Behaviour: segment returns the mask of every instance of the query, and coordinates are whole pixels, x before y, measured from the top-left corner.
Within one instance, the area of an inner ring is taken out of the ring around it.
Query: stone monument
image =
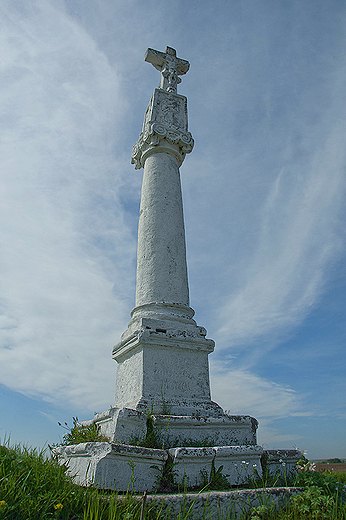
[[[202,471],[209,472],[212,465],[223,466],[232,484],[240,484],[254,471],[254,467],[260,468],[260,460],[263,450],[256,442],[257,420],[251,417],[225,414],[220,406],[211,400],[210,389],[208,356],[214,349],[214,341],[206,338],[207,330],[196,323],[189,299],[183,208],[179,168],[182,164],[186,154],[192,152],[194,141],[188,129],[187,98],[177,93],[177,86],[189,68],[189,62],[177,57],[174,49],[168,46],[164,52],[148,49],[144,59],[161,72],[160,85],[154,91],[145,114],[142,132],[133,148],[132,161],[136,169],[144,168],[138,234],[136,301],[128,327],[113,350],[113,358],[118,362],[115,405],[82,425],[97,424],[110,443],[90,443],[61,448],[59,454],[63,461],[68,461],[78,483],[94,483],[106,488],[127,489],[131,477],[130,462],[135,490],[153,489],[156,475],[152,467],[169,459],[175,462],[177,479],[191,486],[198,484]],[[148,417],[152,428],[161,433],[162,446],[152,449],[136,445],[145,437],[148,426]]]

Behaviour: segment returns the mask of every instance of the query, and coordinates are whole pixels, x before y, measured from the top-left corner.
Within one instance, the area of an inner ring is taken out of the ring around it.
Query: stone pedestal
[[[128,329],[123,335],[120,343],[114,347],[113,356],[118,363],[115,406],[121,408],[131,408],[141,411],[150,410],[153,414],[218,416],[222,415],[222,409],[211,401],[210,393],[208,355],[214,348],[214,341],[206,339],[206,329],[198,326],[192,318],[194,311],[189,307],[178,304],[154,303],[134,308]]]

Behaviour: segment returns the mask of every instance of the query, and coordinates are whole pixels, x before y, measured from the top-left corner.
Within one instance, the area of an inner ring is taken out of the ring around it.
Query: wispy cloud
[[[299,410],[301,406],[300,400],[296,393],[293,389],[262,378],[249,371],[236,369],[229,369],[225,368],[219,363],[216,362],[211,364],[211,376],[213,392],[213,399],[219,403],[233,414],[248,414],[256,417],[279,418],[285,417]]]
[[[284,434],[281,428],[277,426],[277,422],[291,416],[310,417],[311,412],[304,411],[305,405],[304,401],[298,393],[288,386],[277,383],[259,376],[249,370],[239,369],[227,369],[224,364],[216,361],[211,363],[212,398],[231,414],[240,415],[246,414],[254,417],[260,422],[257,434],[257,442],[271,448],[277,446],[291,448],[300,442],[300,436],[293,427],[286,428]]]
[[[111,401],[113,396],[115,363],[110,360],[110,350],[125,326],[131,301],[131,291],[126,290],[133,283],[127,266],[134,261],[135,244],[120,207],[114,179],[118,177],[120,185],[121,168],[113,153],[124,106],[120,98],[118,75],[82,28],[49,2],[36,2],[22,10],[2,8],[2,32],[3,47],[2,74],[5,79],[0,94],[2,112],[1,143],[0,147],[2,186],[0,210],[2,225],[0,273],[2,322],[0,360],[0,378],[3,383],[16,390],[54,400],[69,400],[95,408],[100,402],[92,382],[94,372],[104,373],[105,386],[101,400]]]
[[[343,241],[339,233],[339,220],[345,184],[345,157],[342,151],[342,142],[346,138],[345,125],[341,123],[336,125],[325,143],[323,148],[314,154],[307,169],[297,171],[291,166],[283,167],[273,184],[263,207],[257,243],[252,260],[245,268],[245,278],[243,286],[234,294],[230,296],[222,311],[220,321],[219,338],[224,346],[241,344],[251,346],[255,340],[271,335],[271,339],[276,338],[301,322],[319,297],[329,273],[328,269],[339,255]]]

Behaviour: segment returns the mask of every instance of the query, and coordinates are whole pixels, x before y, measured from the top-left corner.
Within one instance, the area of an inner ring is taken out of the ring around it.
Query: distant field
[[[346,463],[331,463],[319,462],[315,464],[318,471],[323,471],[325,470],[339,472],[346,472]]]

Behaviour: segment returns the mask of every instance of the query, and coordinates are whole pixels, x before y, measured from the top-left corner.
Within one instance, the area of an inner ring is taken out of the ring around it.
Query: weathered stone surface
[[[122,444],[115,444],[90,442],[69,446],[61,446],[54,449],[61,462],[67,464],[75,483],[82,485],[95,485],[105,489],[116,489],[121,492],[130,489],[140,492],[147,490],[155,491],[158,486],[163,467],[168,458],[174,463],[173,467],[176,483],[183,487],[190,487],[199,486],[211,476],[212,468],[215,473],[222,467],[222,475],[227,478],[231,485],[243,485],[256,475],[261,477],[262,473],[261,459],[264,464],[263,471],[272,476],[287,478],[296,472],[296,463],[301,453],[297,450],[264,450],[259,446],[176,447],[167,450],[161,449],[152,449]]]
[[[223,473],[233,485],[242,484],[253,474],[255,467],[260,475],[260,459],[263,449],[257,446],[212,447],[208,448],[179,447],[167,450],[153,449],[122,444],[90,442],[76,445],[56,447],[54,451],[61,463],[66,464],[75,483],[85,486],[92,485],[98,486],[104,489],[115,489],[119,491],[125,491],[129,489],[140,492],[147,490],[152,491],[157,489],[159,478],[169,455],[173,461],[176,482],[183,486],[198,486],[203,482],[203,474],[208,480],[213,465],[216,472],[223,465]]]
[[[158,437],[166,446],[192,444],[195,442],[198,446],[203,442],[207,445],[213,444],[219,446],[256,445],[256,432],[258,425],[257,420],[249,416],[242,416],[221,414],[217,417],[212,417],[205,414],[201,416],[190,416],[152,415],[152,420]],[[142,439],[146,433],[147,414],[133,409],[119,408],[114,407],[104,412],[95,415],[92,420],[81,422],[86,426],[95,423],[100,426],[102,433],[110,438],[112,442],[128,443],[131,438]]]
[[[185,236],[182,200],[179,169],[177,160],[167,153],[161,152],[148,156],[145,162],[142,189],[138,234],[137,269],[136,296],[136,307],[152,303],[161,302],[189,306],[189,296],[187,274]]]
[[[211,401],[210,392],[208,354],[214,349],[214,342],[205,338],[206,330],[202,327],[198,327],[192,319],[190,323],[175,321],[161,315],[160,319],[148,318],[143,317],[130,322],[128,331],[123,335],[122,340],[113,350],[113,356],[118,362],[115,405],[119,408],[123,407],[132,408],[143,411],[150,410],[155,414],[220,416],[222,409]],[[172,311],[173,305],[161,305],[161,310]],[[143,314],[147,312],[144,308]]]
[[[101,413],[95,414],[93,419],[88,421],[82,421],[80,425],[87,426],[96,423],[100,428],[101,433],[107,436],[111,442],[130,444],[132,439],[142,439],[146,432],[147,417],[146,414],[134,409],[113,407]]]
[[[176,57],[176,50],[168,46],[167,46],[164,53],[163,52],[148,48],[145,56],[145,60],[153,65],[157,70],[161,71],[161,79],[159,88],[169,92],[177,93],[177,86],[182,80],[177,76],[186,74],[189,69],[189,61]]]
[[[197,448],[191,447],[179,447],[168,450],[174,464],[174,472],[177,483],[183,488],[199,486],[203,483],[203,476],[208,482],[211,471],[213,462],[215,458],[215,452],[214,448],[208,447]]]
[[[139,137],[133,148],[132,155],[132,163],[135,164],[135,170],[145,166],[145,161],[150,154],[161,153],[166,153],[176,158],[179,167],[182,163],[187,153],[191,152],[194,145],[194,141],[191,134],[188,130],[187,107],[187,97],[176,94],[172,94],[156,88],[146,111],[142,132]]]
[[[256,446],[221,446],[217,447],[200,448],[188,447],[179,447],[168,450],[169,454],[173,460],[174,464],[174,470],[178,483],[190,487],[201,485],[203,478],[208,481],[212,471],[212,467],[215,472],[222,468],[222,475],[227,478],[231,485],[240,485],[246,483],[255,473],[261,476],[262,472],[260,459],[263,452],[263,448]]]
[[[205,445],[222,446],[256,446],[256,432],[258,424],[256,420],[249,416],[229,415],[223,414],[218,417],[209,417],[205,415],[197,416],[165,416],[159,415],[154,417],[154,422],[155,426],[159,431],[164,432],[164,437],[166,446],[178,445],[183,446],[187,444],[193,446],[194,440],[197,446],[204,442]]]
[[[227,476],[229,482],[233,485],[239,485],[244,484],[256,476],[262,477],[261,456],[263,452],[263,448],[260,446],[220,446],[215,448],[216,455],[214,463],[216,469],[222,466],[223,468],[222,473]]]
[[[138,492],[156,490],[159,475],[168,454],[162,450],[119,444],[114,444],[90,442],[71,446],[62,446],[54,449],[61,462],[67,465],[75,483],[85,486],[92,485],[106,489],[122,491],[131,490]]]
[[[88,486],[95,483],[95,474],[98,463],[111,452],[111,445],[105,442],[99,443],[89,442],[75,445],[65,446],[61,446],[54,448],[53,453],[57,455],[61,464],[66,464],[70,474],[72,476],[75,483],[84,486]]]
[[[283,477],[284,479],[290,477],[295,476],[297,472],[297,463],[301,458],[301,451],[294,449],[292,450],[264,450],[262,457],[262,464],[264,471],[268,472],[268,475],[275,477]]]
[[[275,488],[263,488],[244,490],[245,489],[220,492],[189,493],[170,495],[164,495],[160,497],[152,495],[148,495],[146,500],[149,505],[157,504],[159,509],[163,507],[169,509],[171,518],[185,518],[187,511],[191,512],[193,518],[197,519],[204,518],[229,518],[240,519],[249,514],[252,508],[256,508],[262,504],[272,505],[277,509],[281,508],[288,502],[290,498],[302,492],[303,488],[289,487],[277,487]],[[138,501],[142,498],[138,496]]]

